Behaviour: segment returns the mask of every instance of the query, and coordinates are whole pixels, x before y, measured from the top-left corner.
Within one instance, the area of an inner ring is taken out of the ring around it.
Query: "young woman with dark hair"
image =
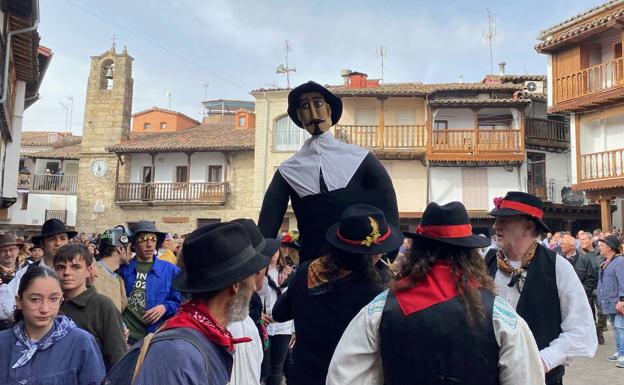
[[[460,202],[452,202],[446,205],[429,204],[415,233],[405,233],[413,240],[413,244],[392,288],[380,294],[358,313],[343,334],[332,359],[327,378],[327,385],[442,383],[444,378],[466,385],[507,385],[544,384],[544,373],[538,349],[530,329],[507,302],[494,294],[494,282],[488,275],[478,249],[489,245],[489,239],[474,235],[466,209]]]
[[[105,374],[105,367],[98,347],[93,337],[87,332],[78,328],[72,320],[63,315],[58,315],[63,296],[59,278],[53,271],[45,267],[37,266],[29,269],[23,276],[19,285],[14,316],[16,324],[12,329],[0,332],[0,375],[0,384],[61,384],[65,385],[82,384],[100,384]]]
[[[342,213],[340,222],[333,225],[326,231],[326,239],[330,246],[326,255],[311,261],[304,262],[297,270],[287,292],[282,295],[273,309],[273,319],[281,322],[294,319],[297,338],[293,351],[293,364],[289,380],[298,385],[318,385],[325,384],[326,375],[333,352],[344,330],[359,310],[383,290],[382,277],[374,265],[383,254],[398,250],[403,240],[400,230],[388,223],[383,212],[378,208],[367,205],[352,205]]]

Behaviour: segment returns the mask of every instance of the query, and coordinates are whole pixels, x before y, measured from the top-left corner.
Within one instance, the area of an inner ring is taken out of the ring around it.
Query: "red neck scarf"
[[[209,309],[205,303],[198,301],[190,301],[180,306],[175,316],[168,320],[163,327],[164,330],[182,327],[186,327],[194,329],[200,332],[210,341],[216,344],[224,347],[230,352],[234,351],[234,345],[240,343],[249,342],[253,340],[248,337],[234,338],[228,330],[220,325],[211,315]]]

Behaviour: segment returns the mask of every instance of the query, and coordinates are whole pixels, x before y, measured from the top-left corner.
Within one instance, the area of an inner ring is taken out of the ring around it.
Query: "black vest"
[[[561,334],[561,317],[560,304],[556,280],[556,253],[546,248],[538,243],[535,256],[529,265],[522,292],[515,310],[527,323],[536,341],[539,351],[545,348]],[[497,270],[496,250],[491,249],[485,258],[489,274],[494,278]],[[563,365],[554,368],[546,374],[546,384],[554,383],[563,377],[565,371]]]
[[[427,385],[459,384],[468,385],[499,385],[499,347],[495,337],[492,323],[493,295],[485,290],[480,288],[482,305],[485,313],[485,320],[475,319],[472,325],[468,326],[465,308],[458,296],[446,301],[408,315],[404,316],[394,293],[389,293],[383,312],[380,325],[381,353],[385,381],[385,385],[410,385],[414,384]]]

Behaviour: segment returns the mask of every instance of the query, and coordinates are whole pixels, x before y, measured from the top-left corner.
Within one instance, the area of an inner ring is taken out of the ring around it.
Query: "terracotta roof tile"
[[[428,100],[428,104],[432,106],[458,105],[473,106],[478,105],[501,106],[521,105],[530,103],[530,100],[526,99],[513,99],[509,98],[505,99],[487,99],[465,98],[447,98],[443,99]]]
[[[58,145],[53,148],[46,150],[30,153],[25,154],[21,154],[21,156],[30,158],[45,159],[79,159],[81,148],[81,141],[77,140],[63,145]]]
[[[22,131],[21,146],[52,146],[56,144],[62,144],[66,140],[80,140],[81,136],[75,136],[67,133],[50,131]],[[49,134],[57,134],[57,142],[51,143],[49,141]]]
[[[125,141],[120,144],[109,147],[108,150],[117,153],[131,153],[155,151],[163,152],[198,151],[240,151],[253,150],[255,143],[255,129],[236,129],[219,125],[202,125],[174,132],[150,133],[132,134],[130,139]]]
[[[546,81],[548,76],[544,75],[504,75],[500,77],[502,82],[510,82],[512,83],[528,81]]]
[[[610,21],[622,18],[624,17],[624,8],[620,8],[608,13],[601,17],[588,21],[584,23],[583,20],[586,19],[596,11],[608,10],[620,5],[624,4],[624,0],[615,0],[607,3],[583,13],[556,26],[540,33],[539,39],[543,41],[535,46],[536,51],[541,52],[545,52],[566,41],[578,35],[607,25]],[[563,30],[568,27],[573,27],[577,22],[581,24],[557,35],[557,31]]]
[[[569,18],[557,24],[539,32],[538,38],[543,39],[548,35],[556,32],[572,25],[583,20],[590,17],[594,13],[611,8],[620,4],[624,2],[623,0],[612,0],[591,8],[581,12],[576,15]]]

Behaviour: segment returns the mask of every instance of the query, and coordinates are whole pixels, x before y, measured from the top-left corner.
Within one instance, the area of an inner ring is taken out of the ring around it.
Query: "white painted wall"
[[[29,196],[28,206],[25,221],[19,224],[34,225],[42,225],[45,220],[45,210],[67,210],[67,221],[66,225],[75,227],[76,221],[77,195],[31,194]],[[13,219],[11,222],[16,223]]]
[[[617,149],[624,147],[624,130],[621,129],[624,125],[624,115],[619,115],[603,119],[598,119],[587,122],[582,125],[580,135],[580,144],[581,154],[585,154],[610,150]]]
[[[430,172],[431,179],[430,188],[430,197],[431,201],[441,204],[445,204],[454,201],[463,201],[462,172],[463,167],[431,167]],[[518,177],[518,167],[514,167],[510,173],[501,167],[486,167],[487,175],[488,199],[488,210],[493,209],[493,197],[503,197],[509,191],[523,190]]]
[[[434,120],[444,120],[448,121],[448,129],[472,129],[474,124],[472,110],[461,108],[441,108],[436,110],[435,110],[433,116]],[[514,120],[512,120],[511,128],[514,129],[518,126],[518,115],[515,111],[515,109],[505,108],[486,108],[479,110],[479,116],[481,117],[491,115],[510,115],[514,116]],[[494,127],[497,128],[506,129],[503,125]]]
[[[553,55],[547,54],[547,100],[548,106],[552,106],[553,104],[553,79],[552,60],[552,56]]]
[[[175,172],[177,166],[186,166],[188,161],[185,153],[162,153],[155,156],[155,182],[171,182],[175,181]],[[207,180],[207,170],[209,165],[222,165],[225,174],[226,167],[224,154],[220,152],[204,152],[192,154],[191,163],[190,174],[191,182],[203,182]],[[142,183],[143,167],[151,167],[151,158],[149,154],[132,154],[130,157],[130,183]]]
[[[17,80],[15,84],[14,114],[12,118],[12,142],[6,143],[3,166],[4,179],[2,185],[2,189],[1,193],[2,197],[17,198],[17,179],[20,154],[21,138],[22,124],[24,109],[25,88],[26,84],[24,81]]]

